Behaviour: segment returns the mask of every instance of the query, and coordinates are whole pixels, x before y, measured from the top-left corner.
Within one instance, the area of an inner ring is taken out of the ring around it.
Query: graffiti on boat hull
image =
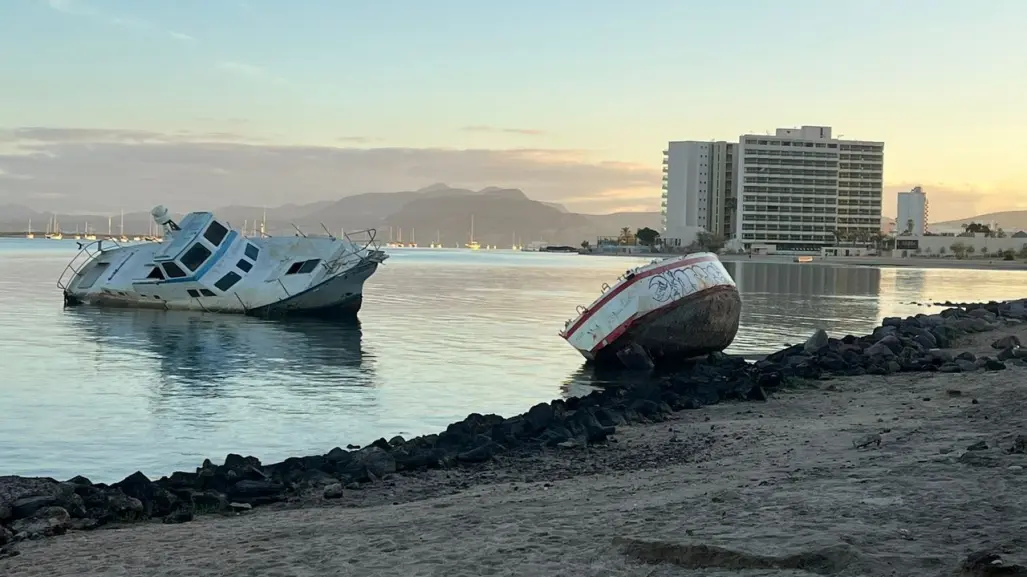
[[[650,278],[649,285],[654,300],[660,303],[664,303],[679,299],[718,285],[734,285],[733,281],[722,267],[718,261],[705,261],[665,271]]]

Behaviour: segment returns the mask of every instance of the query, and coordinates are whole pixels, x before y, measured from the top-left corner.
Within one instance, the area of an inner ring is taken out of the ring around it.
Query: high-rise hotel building
[[[665,237],[675,238],[700,228],[733,239],[747,251],[754,245],[773,245],[780,251],[813,251],[842,242],[868,243],[880,230],[882,189],[883,142],[834,139],[830,126],[803,126],[799,128],[778,128],[774,135],[742,135],[737,144],[724,142],[671,142],[664,154]]]

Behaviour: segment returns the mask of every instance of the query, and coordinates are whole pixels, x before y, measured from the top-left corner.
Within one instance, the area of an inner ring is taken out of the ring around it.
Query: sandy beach
[[[575,576],[862,575],[1027,575],[1022,572],[960,572],[969,553],[984,549],[1000,552],[1005,563],[1027,563],[1026,433],[1027,369],[1013,362],[1006,370],[958,374],[904,373],[801,382],[765,402],[727,403],[675,414],[667,422],[619,427],[613,441],[601,446],[544,449],[531,456],[500,456],[476,467],[387,476],[364,489],[346,490],[340,499],[263,507],[240,515],[206,515],[184,524],[143,523],[20,543],[18,556],[0,560],[0,574],[11,577],[109,576],[412,576],[545,575]],[[995,355],[990,343],[1008,333],[1027,340],[1027,330],[1019,325],[969,336],[952,349]]]

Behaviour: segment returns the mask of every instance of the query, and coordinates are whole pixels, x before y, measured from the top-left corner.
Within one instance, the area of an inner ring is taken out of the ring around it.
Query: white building
[[[663,225],[662,237],[667,240],[673,239],[683,246],[692,242],[699,231],[705,230],[727,237],[732,233],[736,200],[734,169],[734,153],[737,145],[724,141],[673,141],[664,152],[662,205]]]
[[[735,224],[735,235],[744,249],[749,250],[754,245],[774,245],[777,251],[820,251],[821,247],[851,242],[867,244],[880,232],[883,160],[883,142],[833,139],[830,126],[803,126],[797,129],[787,128],[777,129],[774,135],[744,135],[740,137],[736,158],[739,203],[740,207]]]
[[[908,192],[899,192],[897,196],[897,207],[896,230],[899,235],[922,236],[928,231],[928,203],[927,196],[919,185]]]

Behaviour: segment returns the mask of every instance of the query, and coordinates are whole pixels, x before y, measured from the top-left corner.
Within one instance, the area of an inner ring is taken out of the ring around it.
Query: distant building
[[[775,135],[741,135],[736,143],[725,141],[671,141],[663,154],[663,239],[680,239],[682,246],[687,245],[698,231],[705,230],[735,241],[730,243],[743,250],[751,250],[753,245],[773,245],[777,251],[800,251],[819,252],[821,247],[843,242],[867,244],[881,232],[881,205],[883,182],[883,143],[832,138],[832,128],[823,126],[777,129]]]
[[[820,251],[820,247],[836,245],[836,241],[867,243],[880,232],[883,179],[883,142],[833,139],[831,126],[803,126],[797,129],[780,127],[773,135],[743,135],[740,139],[737,162],[741,202],[735,233],[746,249],[755,244],[774,244],[779,251]]]
[[[897,196],[897,204],[896,233],[900,235],[919,236],[925,235],[929,229],[929,206],[927,195],[919,185],[908,192],[900,192]]]
[[[737,199],[735,183],[734,156],[737,145],[726,141],[672,141],[664,152],[662,201],[663,229],[661,236],[666,239],[676,239],[686,246],[693,240],[697,232],[705,230],[727,238],[732,234]]]

